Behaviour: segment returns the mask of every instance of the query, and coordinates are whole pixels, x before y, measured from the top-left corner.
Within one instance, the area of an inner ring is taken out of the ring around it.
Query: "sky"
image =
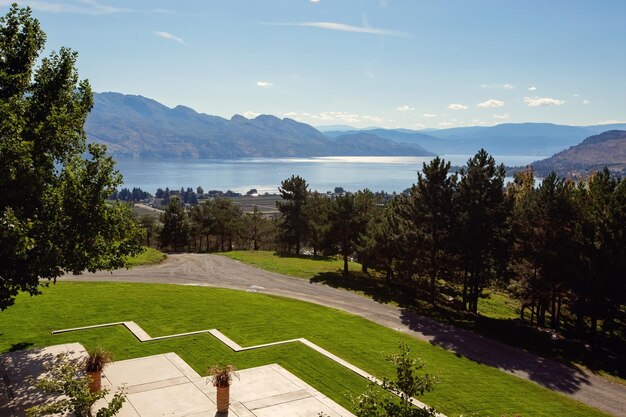
[[[262,113],[288,117],[317,126],[345,124],[360,128],[373,126],[416,129],[531,122],[586,125],[626,122],[626,1],[622,0],[470,0],[60,0],[17,1],[32,8],[47,35],[46,54],[65,45],[80,53],[77,65],[81,78],[87,78],[96,92],[112,91],[145,96],[171,107],[182,104],[197,111],[229,118],[238,113],[250,118]],[[5,14],[11,1],[0,0],[0,11]]]

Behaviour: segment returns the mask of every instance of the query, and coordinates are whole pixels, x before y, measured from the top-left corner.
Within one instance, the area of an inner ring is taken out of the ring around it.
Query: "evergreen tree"
[[[373,224],[373,229],[371,234],[374,245],[372,249],[370,259],[372,267],[385,272],[387,281],[391,281],[394,278],[396,261],[406,256],[408,245],[405,240],[405,235],[403,227],[405,223],[402,217],[404,209],[404,205],[409,203],[404,196],[399,196],[394,198],[386,204]]]
[[[624,254],[624,194],[624,187],[617,178],[612,177],[607,168],[590,176],[586,182],[579,184],[577,192],[577,202],[580,213],[578,229],[578,240],[582,246],[581,258],[582,266],[574,286],[576,298],[573,308],[577,316],[577,327],[581,334],[585,316],[590,318],[590,336],[593,341],[596,335],[599,320],[607,319],[611,323],[624,298],[624,260],[619,258]]]
[[[505,198],[503,189],[505,170],[503,165],[496,166],[495,160],[482,148],[476,155],[468,160],[467,168],[460,171],[460,180],[455,200],[455,208],[458,214],[458,236],[460,264],[463,275],[463,300],[469,310],[476,313],[478,309],[478,300],[483,288],[495,277],[505,275],[508,248],[507,237],[507,215],[509,211],[509,204]]]
[[[309,194],[307,182],[302,178],[298,176],[293,176],[288,179],[282,181],[279,190],[283,201],[277,201],[276,205],[282,215],[281,232],[281,240],[290,247],[295,246],[296,254],[300,254],[300,250],[301,246],[306,240],[308,228],[308,221],[305,209]]]
[[[376,222],[379,220],[381,209],[379,205],[380,201],[378,197],[373,192],[366,188],[358,191],[355,195],[355,202],[360,215],[363,221],[362,230],[360,234],[360,238],[356,245],[355,249],[358,260],[361,264],[363,273],[367,273],[369,267],[373,264],[374,250],[375,250],[374,233]]]
[[[189,239],[189,226],[188,216],[184,206],[179,196],[172,196],[164,213],[162,214],[160,219],[163,224],[160,235],[160,246],[163,248],[170,248],[175,251],[179,251],[184,249],[188,243]]]
[[[348,259],[355,251],[360,242],[367,223],[367,219],[360,210],[354,194],[346,193],[336,198],[331,206],[329,213],[329,228],[325,250],[326,254],[339,254],[343,257],[344,263],[343,274],[346,279],[349,274],[348,263]]]
[[[420,275],[427,277],[430,289],[430,303],[435,304],[438,292],[437,287],[437,280],[446,278],[451,272],[451,268],[453,264],[453,250],[455,223],[456,218],[453,206],[453,197],[456,187],[456,176],[449,176],[450,163],[437,157],[431,161],[428,165],[424,164],[422,172],[418,174],[418,182],[410,189],[409,220],[412,226],[409,230],[409,249],[413,258],[416,272]]]
[[[328,197],[315,191],[310,193],[305,208],[305,215],[308,221],[307,230],[307,236],[308,244],[312,247],[314,256],[318,255],[323,247],[326,236],[328,232],[328,215],[332,200]]]
[[[215,198],[210,206],[212,211],[213,225],[213,233],[218,236],[221,251],[229,250],[233,250],[233,241],[243,232],[241,231],[243,213],[241,209],[233,203],[231,199],[225,198]]]
[[[523,307],[531,307],[531,324],[536,314],[538,326],[545,326],[546,312],[551,311],[551,328],[558,329],[560,325],[562,299],[571,279],[578,269],[579,252],[574,237],[576,217],[571,184],[559,178],[553,173],[548,175],[536,190],[532,185],[534,178],[532,171],[517,173],[514,185],[509,188],[514,203],[512,225],[514,236],[511,261],[511,266],[518,279],[518,296],[523,300]]]

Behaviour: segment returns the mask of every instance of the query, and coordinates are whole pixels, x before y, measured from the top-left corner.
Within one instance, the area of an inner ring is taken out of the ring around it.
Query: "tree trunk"
[[[590,339],[591,343],[595,343],[597,332],[597,326],[598,320],[594,312],[591,317]]]
[[[344,254],[344,269],[343,274],[346,279],[349,277],[348,260],[348,255],[346,254]]]
[[[554,330],[560,330],[561,314],[562,299],[560,293],[558,293],[557,298],[557,310],[556,329]]]
[[[551,308],[551,327],[554,331],[558,327],[557,324],[557,311],[556,313],[557,305],[557,292],[556,288],[554,288],[552,293]]]
[[[464,272],[463,289],[463,302],[464,308],[467,312],[468,308],[468,291],[467,293],[468,287],[468,272],[466,271]]]
[[[435,306],[436,300],[436,278],[434,274],[431,275],[430,284],[430,299],[431,305]]]

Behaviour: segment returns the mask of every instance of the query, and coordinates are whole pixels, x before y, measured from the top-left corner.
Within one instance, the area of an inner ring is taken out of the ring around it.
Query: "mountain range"
[[[589,137],[579,144],[556,154],[549,158],[533,163],[532,167],[537,175],[544,176],[553,171],[562,177],[573,176],[580,176],[595,170],[602,170],[605,166],[611,171],[620,174],[626,174],[626,131],[620,130],[613,130]]]
[[[179,106],[172,109],[146,97],[109,93],[96,93],[94,97],[94,107],[87,120],[85,128],[89,141],[106,144],[109,153],[117,158],[148,159],[171,158],[225,158],[265,157],[357,156],[383,155],[388,156],[424,156],[432,154],[417,144],[401,143],[359,132],[347,136],[327,137],[310,125],[286,118],[282,119],[269,115],[261,115],[253,119],[248,119],[240,115],[235,115],[230,119],[198,113],[191,108]]]
[[[287,118],[282,119],[269,115],[260,115],[252,120],[237,114],[230,119],[199,113],[185,106],[170,108],[154,100],[140,96],[111,93],[96,93],[94,107],[86,122],[85,128],[89,141],[107,144],[108,152],[118,159],[164,159],[209,158],[232,159],[250,157],[380,156],[426,156],[436,154],[473,154],[482,147],[494,155],[551,155],[580,143],[587,137],[609,130],[626,129],[626,125],[570,126],[540,123],[502,124],[490,127],[468,127],[422,130],[368,128],[361,130],[342,125],[326,127],[323,133],[312,126]]]
[[[619,124],[588,126],[572,126],[543,123],[524,123],[516,124],[509,123],[488,127],[477,126],[423,131],[414,131],[403,129],[387,129],[347,130],[327,131],[323,134],[334,137],[366,132],[400,143],[420,145],[426,149],[440,155],[447,154],[474,154],[478,149],[485,148],[489,153],[499,155],[525,155],[548,156],[575,145],[579,143],[589,136],[594,135],[610,130],[622,129],[626,130],[626,124]]]

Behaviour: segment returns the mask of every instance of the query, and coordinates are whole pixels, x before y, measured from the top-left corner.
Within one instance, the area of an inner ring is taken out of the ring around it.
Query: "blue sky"
[[[79,52],[78,68],[82,78],[88,78],[96,92],[113,91],[150,97],[171,107],[182,104],[201,112],[229,118],[236,113],[252,117],[260,112],[290,118],[316,125],[348,124],[357,127],[376,126],[413,128],[436,128],[516,122],[546,122],[577,125],[626,122],[626,1],[526,0],[234,0],[222,1],[200,0],[40,0],[18,2],[31,7],[48,36],[47,50],[68,46]],[[0,0],[3,14],[11,2]]]

